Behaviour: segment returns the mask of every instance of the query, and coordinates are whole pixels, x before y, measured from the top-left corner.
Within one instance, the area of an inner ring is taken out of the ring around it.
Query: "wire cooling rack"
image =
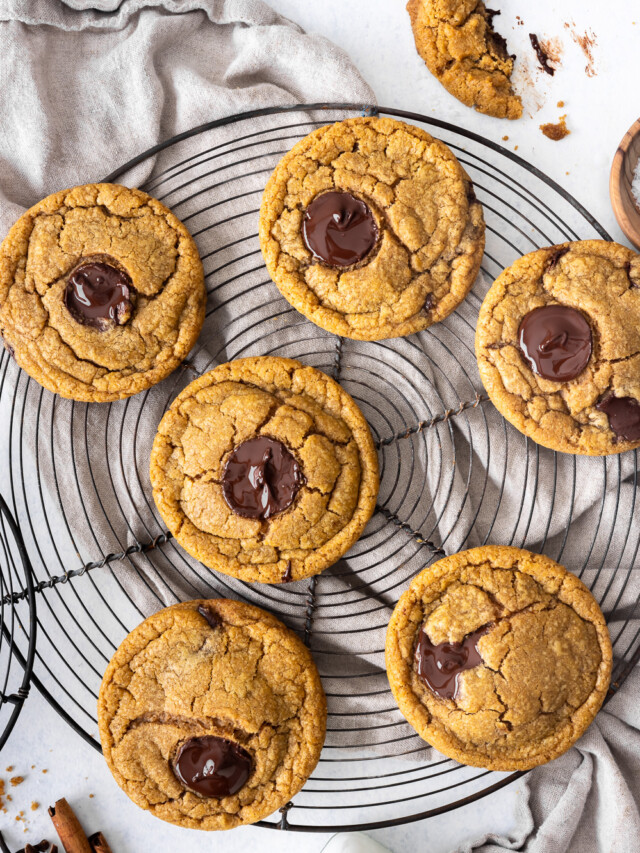
[[[282,616],[310,645],[324,681],[329,707],[327,743],[315,773],[293,802],[260,825],[283,829],[317,831],[388,826],[438,814],[478,799],[518,776],[468,768],[427,751],[398,712],[385,680],[382,639],[389,611],[412,577],[441,554],[486,541],[534,547],[559,560],[573,553],[571,567],[593,590],[609,619],[616,658],[614,691],[640,655],[633,568],[640,543],[640,525],[634,524],[637,454],[585,461],[543,450],[512,429],[485,400],[473,361],[474,326],[484,289],[474,290],[457,313],[418,336],[366,344],[336,337],[309,323],[282,299],[263,266],[257,235],[258,210],[263,186],[278,160],[299,139],[322,124],[362,113],[388,115],[417,124],[445,141],[470,173],[488,225],[483,271],[490,281],[518,256],[537,247],[573,239],[610,238],[583,206],[539,171],[499,145],[437,119],[385,108],[319,104],[255,111],[207,124],[162,143],[114,172],[106,179],[139,186],[169,205],[193,232],[203,260],[209,297],[206,325],[207,353],[202,348],[158,390],[107,406],[89,406],[57,399],[20,372],[6,353],[0,363],[0,427],[9,436],[2,468],[35,571],[39,633],[33,680],[52,705],[83,738],[99,750],[95,706],[101,675],[118,644],[146,614],[127,591],[127,573],[141,577],[148,609],[185,597],[226,596],[247,600]],[[309,581],[276,586],[243,584],[190,561],[166,532],[149,498],[147,449],[160,417],[185,382],[217,362],[255,354],[291,356],[333,374],[358,402],[369,422],[380,453],[381,485],[378,508],[366,531],[344,561]],[[586,532],[573,533],[586,485],[599,494]],[[357,637],[367,652],[359,658],[336,649],[335,640],[348,641],[358,617]],[[427,458],[434,491],[415,481],[414,469]],[[23,594],[11,587],[2,602],[26,608]],[[115,547],[106,548],[98,530],[107,530]],[[216,330],[225,329],[225,345],[216,345]],[[177,571],[181,584],[170,584]]]
[[[31,571],[28,558],[20,532],[4,499],[0,496],[0,739],[0,751],[6,742],[15,724],[29,692],[36,642],[36,615],[35,596]],[[25,602],[27,610],[22,619],[17,615],[15,599]]]

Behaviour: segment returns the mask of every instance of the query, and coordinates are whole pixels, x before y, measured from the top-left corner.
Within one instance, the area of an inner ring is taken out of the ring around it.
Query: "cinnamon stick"
[[[94,853],[112,853],[111,849],[108,844],[102,832],[93,833],[89,838],[89,842]]]
[[[78,819],[66,800],[62,798],[55,803],[48,811],[63,847],[66,853],[93,853],[88,839]]]

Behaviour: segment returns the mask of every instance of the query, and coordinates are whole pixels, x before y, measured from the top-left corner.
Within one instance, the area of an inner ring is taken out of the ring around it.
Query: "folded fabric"
[[[335,101],[374,103],[374,95],[344,52],[321,36],[308,34],[259,0],[93,0],[62,3],[49,0],[0,0],[0,49],[2,56],[0,147],[0,232],[4,233],[21,212],[47,194],[76,184],[98,181],[115,168],[163,139],[208,121],[251,109],[287,104]]]

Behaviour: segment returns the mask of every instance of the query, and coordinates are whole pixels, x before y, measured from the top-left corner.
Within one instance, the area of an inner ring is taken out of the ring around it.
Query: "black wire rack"
[[[209,123],[170,139],[124,165],[106,179],[139,186],[169,205],[193,232],[204,264],[209,297],[204,336],[187,363],[156,389],[110,405],[88,406],[55,398],[21,372],[6,353],[0,363],[0,428],[6,429],[8,486],[35,571],[39,635],[32,681],[77,733],[97,749],[96,697],[103,671],[123,637],[151,611],[179,599],[219,595],[245,600],[278,614],[309,643],[322,676],[329,704],[328,736],[318,768],[295,800],[260,826],[291,830],[322,831],[390,826],[438,814],[471,802],[518,778],[462,766],[427,749],[397,711],[384,672],[383,643],[389,610],[416,573],[443,554],[488,541],[528,547],[563,561],[592,588],[609,620],[616,657],[614,691],[640,656],[638,599],[634,571],[640,540],[636,518],[637,453],[597,460],[562,456],[537,446],[509,426],[488,403],[477,374],[473,352],[475,321],[487,285],[479,284],[451,317],[418,336],[370,343],[337,338],[309,323],[283,300],[266,273],[258,244],[257,223],[262,189],[277,161],[295,142],[318,126],[357,114],[389,115],[415,123],[447,142],[471,176],[488,225],[483,271],[489,282],[519,255],[542,246],[573,239],[611,238],[577,201],[535,168],[497,144],[439,120],[399,110],[342,104],[317,104],[255,111]],[[333,374],[358,402],[369,422],[379,450],[381,485],[378,508],[362,538],[342,561],[312,580],[276,586],[246,584],[210,571],[187,556],[165,530],[152,502],[148,481],[148,451],[159,420],[180,389],[195,375],[234,357],[272,354],[293,357]],[[9,604],[25,596],[10,590],[2,600]],[[598,498],[585,509],[583,495],[595,490]],[[138,594],[132,596],[130,579],[137,579]],[[352,640],[362,653],[349,653]]]
[[[36,610],[34,586],[28,556],[18,527],[4,499],[0,494],[0,752],[16,723],[29,692],[36,644]]]

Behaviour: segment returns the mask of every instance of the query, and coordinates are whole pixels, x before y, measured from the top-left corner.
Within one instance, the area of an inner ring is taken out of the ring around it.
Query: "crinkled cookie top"
[[[6,345],[23,369],[50,391],[75,400],[99,403],[123,398],[150,387],[173,371],[191,350],[203,324],[206,298],[202,266],[195,244],[185,227],[166,207],[139,190],[108,184],[91,184],[53,194],[27,211],[14,225],[0,247],[0,330]],[[92,275],[109,270],[125,284],[113,320],[83,322],[91,282],[81,276],[93,264]],[[75,278],[76,289],[71,301],[68,296]]]
[[[193,382],[179,395],[161,421],[152,451],[151,478],[155,502],[170,531],[187,551],[209,567],[245,580],[276,583],[300,579],[320,572],[340,558],[360,536],[375,507],[378,485],[377,456],[366,420],[350,396],[330,376],[296,361],[273,357],[241,359],[222,365]],[[246,517],[236,511],[225,496],[227,464],[236,450],[261,435],[279,442],[294,458],[302,477],[298,477],[292,503],[267,518]]]
[[[640,440],[627,440],[612,429],[619,424],[610,420],[607,402],[612,397],[626,400],[630,417],[637,403],[636,429],[640,433],[640,256],[622,245],[604,241],[581,241],[544,248],[522,257],[500,275],[487,293],[480,311],[476,335],[476,351],[481,378],[492,401],[501,414],[522,432],[540,444],[562,452],[595,455],[618,453],[640,446]],[[536,374],[523,356],[519,343],[519,329],[523,318],[533,309],[552,305],[568,306],[579,311],[590,325],[592,334],[592,354],[584,370],[570,381],[555,381]]]
[[[417,50],[431,72],[451,94],[463,103],[482,113],[499,118],[518,119],[522,114],[522,104],[519,96],[514,93],[511,85],[514,57],[509,55],[505,39],[493,30],[492,19],[496,12],[487,9],[482,0],[409,0],[407,7],[410,16]]]
[[[311,321],[331,332],[355,339],[370,340],[409,335],[449,316],[466,296],[478,273],[484,249],[484,223],[481,206],[476,199],[470,179],[446,145],[420,129],[392,119],[363,117],[346,120],[317,130],[299,142],[279,163],[265,188],[260,215],[260,242],[269,273],[286,299]],[[316,258],[304,240],[304,223],[313,201],[330,192],[348,193],[369,209],[366,217],[374,219],[375,245],[363,258],[349,266],[337,268]]]
[[[603,702],[609,683],[612,659],[611,645],[605,620],[594,598],[578,578],[547,557],[510,547],[484,546],[443,559],[419,574],[400,599],[389,624],[386,648],[387,667],[391,688],[401,711],[421,737],[446,755],[466,764],[497,770],[523,770],[549,761],[566,751],[588,727]],[[455,697],[441,697],[419,677],[415,653],[423,628],[432,647],[445,643],[459,644],[473,634],[479,660],[458,672]]]
[[[99,697],[98,715],[103,753],[118,784],[137,805],[150,811],[158,818],[193,829],[220,830],[260,820],[286,804],[300,789],[316,765],[324,740],[326,721],[326,700],[312,656],[299,639],[276,618],[256,607],[229,600],[219,599],[174,605],[151,616],[126,637],[105,671]],[[251,767],[248,779],[232,796],[203,797],[187,789],[173,769],[180,748],[194,738],[212,737],[240,746]]]

